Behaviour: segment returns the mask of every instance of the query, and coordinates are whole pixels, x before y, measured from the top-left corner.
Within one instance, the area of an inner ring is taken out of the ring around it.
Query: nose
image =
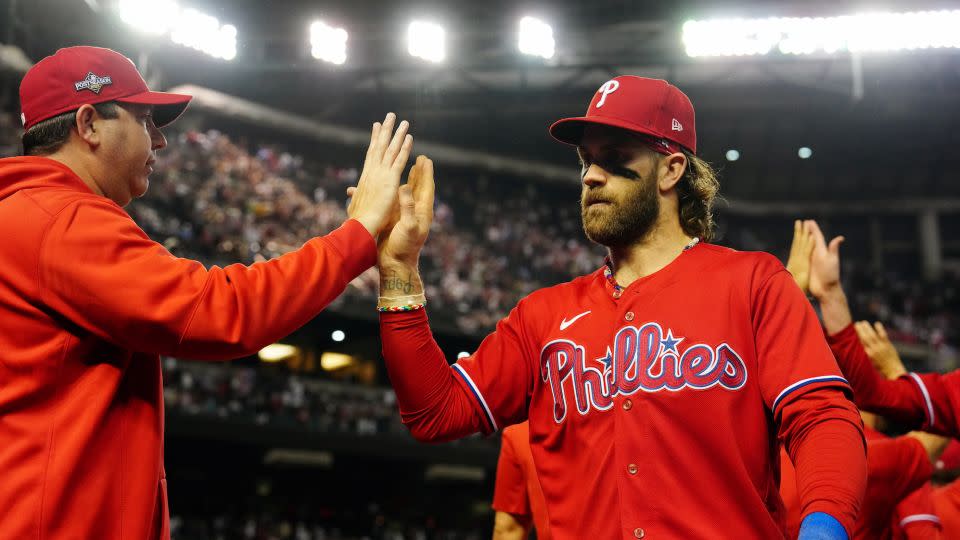
[[[151,149],[155,151],[167,147],[167,141],[164,135],[156,126],[151,120],[150,125]]]
[[[607,174],[598,164],[592,164],[584,171],[582,180],[585,186],[592,187],[599,186],[605,184],[607,180]]]

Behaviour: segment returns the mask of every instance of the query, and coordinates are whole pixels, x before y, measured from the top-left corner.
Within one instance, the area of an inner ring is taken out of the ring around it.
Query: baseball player
[[[451,440],[476,432],[489,433],[529,418],[531,449],[547,503],[552,537],[560,539],[609,538],[713,538],[768,539],[785,537],[784,510],[777,488],[779,440],[783,442],[796,467],[803,519],[800,538],[847,538],[853,526],[865,485],[865,450],[859,415],[847,395],[849,390],[825,342],[816,315],[781,263],[768,254],[739,252],[709,244],[713,231],[711,208],[718,184],[710,167],[696,156],[694,109],[686,95],[665,81],[622,75],[603,84],[590,101],[586,116],[561,120],[549,129],[554,138],[575,146],[582,162],[581,211],[586,237],[608,248],[609,257],[596,272],[538,291],[521,300],[472,355],[449,366],[430,332],[417,260],[431,223],[433,191],[432,162],[419,159],[407,185],[400,187],[400,217],[379,245],[381,333],[387,366],[398,397],[402,419],[416,438],[426,441]]]
[[[921,433],[917,433],[894,438],[890,438],[866,426],[868,475],[866,494],[851,538],[862,540],[876,540],[896,538],[895,533],[903,538],[926,539],[939,538],[940,521],[933,513],[932,489],[930,482],[934,462],[945,445],[938,440],[930,440],[925,437],[937,437]],[[796,489],[796,474],[789,456],[782,450],[781,455],[781,477],[780,492],[788,512],[787,524],[792,537],[798,531],[800,522],[800,506]],[[919,511],[917,506],[924,502],[923,496],[928,506]]]
[[[374,125],[364,168],[343,226],[328,235],[307,241],[300,249],[265,263],[206,268],[199,262],[176,258],[146,235],[121,208],[146,191],[157,152],[167,144],[160,129],[179,117],[191,97],[150,91],[131,60],[112,50],[91,47],[70,47],[40,61],[25,75],[20,88],[25,156],[0,160],[0,321],[0,539],[165,539],[170,537],[163,457],[163,398],[159,354],[214,360],[246,356],[302,326],[341,293],[349,282],[375,263],[375,238],[396,202],[399,179],[412,145],[404,122],[393,135],[394,116]]]
[[[815,243],[810,262],[810,291],[819,302],[829,343],[844,373],[853,386],[857,404],[860,408],[898,421],[909,427],[953,437],[960,437],[960,371],[954,371],[943,375],[935,373],[922,374],[902,372],[892,380],[886,379],[871,366],[871,360],[861,343],[858,333],[874,339],[868,330],[869,323],[854,324],[845,294],[840,283],[839,248],[844,239],[839,236],[827,243],[816,221],[809,220],[804,223]],[[873,327],[873,334],[884,335],[882,327]],[[881,373],[890,369],[880,365]]]
[[[529,442],[529,424],[524,422],[503,428],[493,502],[495,516],[493,540],[519,540],[528,538],[531,528],[535,527],[537,540],[550,540],[550,535],[546,505],[533,460]]]

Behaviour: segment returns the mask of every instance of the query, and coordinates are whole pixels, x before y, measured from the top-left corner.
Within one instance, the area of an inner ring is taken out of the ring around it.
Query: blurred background
[[[856,318],[884,321],[909,368],[941,371],[957,368],[960,267],[960,131],[960,8],[955,1],[644,2],[617,0],[534,2],[424,2],[275,0],[0,0],[0,157],[20,153],[18,83],[31,64],[65,46],[85,44],[115,48],[134,60],[153,88],[196,95],[185,116],[170,128],[149,193],[126,208],[141,227],[175,254],[218,265],[271,259],[337,227],[345,219],[346,187],[356,182],[371,124],[390,110],[412,122],[416,152],[431,156],[437,168],[436,220],[421,263],[433,326],[450,362],[469,352],[525,294],[599,268],[604,252],[581,234],[578,167],[575,151],[551,140],[546,129],[557,118],[581,114],[598,86],[615,75],[631,74],[668,79],[689,95],[696,107],[700,154],[720,169],[723,199],[717,211],[721,245],[770,252],[786,260],[795,218],[816,218],[831,236],[842,234],[844,279]],[[166,458],[175,539],[489,539],[492,486],[499,442],[496,436],[440,445],[416,444],[400,424],[380,353],[376,312],[377,271],[369,270],[313,322],[258,355],[227,364],[164,358],[168,436]]]

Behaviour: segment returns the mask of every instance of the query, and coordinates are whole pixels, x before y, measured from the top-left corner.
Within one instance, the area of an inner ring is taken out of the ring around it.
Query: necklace
[[[624,288],[618,284],[615,278],[612,266],[612,263],[608,257],[605,262],[605,266],[604,273],[605,277],[614,289],[613,296],[616,299],[620,298],[623,292]],[[699,237],[694,237],[682,250],[686,251],[692,248],[700,242]]]

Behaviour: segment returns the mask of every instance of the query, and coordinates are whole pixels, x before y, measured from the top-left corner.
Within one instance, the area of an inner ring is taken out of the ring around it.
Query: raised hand
[[[370,140],[362,172],[357,185],[348,189],[348,193],[352,198],[347,210],[348,216],[360,222],[374,237],[378,236],[386,224],[397,203],[397,197],[400,178],[409,158],[413,140],[411,135],[407,134],[409,123],[405,121],[401,122],[394,133],[396,118],[395,113],[388,113],[382,125],[378,122],[373,124]]]
[[[420,155],[417,159],[408,176],[408,182],[399,188],[399,199],[397,211],[393,215],[378,243],[378,263],[380,267],[400,265],[407,267],[416,268],[421,250],[426,240],[432,223],[435,186],[433,164],[428,157]]]
[[[899,355],[888,336],[882,323],[876,322],[872,325],[866,321],[858,321],[854,326],[860,341],[875,368],[887,379],[895,379],[907,373]]]
[[[829,293],[840,289],[840,267],[839,248],[844,239],[843,235],[833,239],[827,244],[823,234],[816,222],[812,220],[805,220],[803,226],[812,239],[814,243],[810,260],[809,292],[820,300]]]
[[[803,220],[795,220],[794,227],[794,235],[786,268],[791,274],[797,284],[804,293],[809,293],[811,257],[815,244],[812,235],[804,225]]]

